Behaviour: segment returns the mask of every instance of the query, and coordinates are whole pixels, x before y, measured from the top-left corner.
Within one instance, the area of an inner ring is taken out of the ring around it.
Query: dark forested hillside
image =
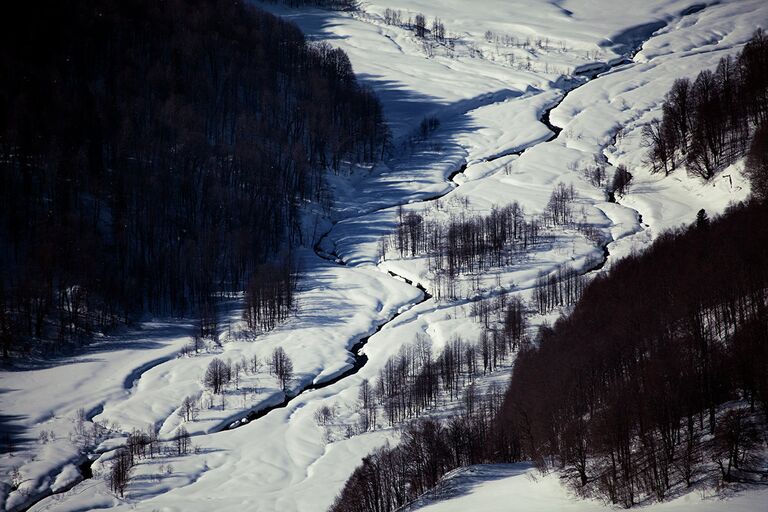
[[[680,481],[690,486],[715,465],[724,481],[758,478],[754,450],[764,432],[768,401],[768,205],[756,203],[738,208],[711,222],[702,211],[694,225],[684,232],[663,234],[643,255],[626,257],[590,284],[572,314],[542,331],[538,348],[519,354],[501,419],[520,439],[525,453],[545,467],[565,469],[586,492],[629,507],[648,495],[660,500]],[[724,404],[742,399],[746,407],[723,408]]]
[[[244,288],[257,269],[288,269],[291,265],[263,266],[265,261],[286,258],[291,245],[301,240],[299,208],[303,202],[322,200],[324,169],[338,169],[343,161],[370,161],[379,157],[388,139],[376,97],[356,83],[347,55],[326,45],[308,45],[297,27],[236,1],[210,0],[93,0],[81,2],[24,3],[2,17],[0,35],[0,193],[0,335],[4,354],[31,349],[33,340],[52,340],[56,345],[86,338],[92,333],[143,312],[178,314],[211,310],[214,291]]]

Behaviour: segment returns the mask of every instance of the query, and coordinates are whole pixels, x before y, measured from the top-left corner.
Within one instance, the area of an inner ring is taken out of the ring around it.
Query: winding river
[[[279,404],[254,409],[236,421],[229,421],[213,431],[215,432],[242,427],[265,416],[274,410],[287,407],[293,400],[303,393],[328,387],[356,374],[368,363],[368,356],[361,351],[375,335],[400,316],[432,298],[431,294],[426,288],[390,271],[391,277],[405,282],[419,289],[421,293],[421,299],[398,312],[376,327],[373,332],[362,337],[353,344],[350,351],[354,359],[352,366],[342,373],[321,382],[315,382],[306,386],[297,392],[290,394]],[[542,112],[538,120],[550,129],[553,135],[546,140],[533,143],[522,148],[489,157],[485,162],[492,162],[501,158],[513,155],[520,155],[531,148],[557,140],[563,129],[552,124],[550,120],[550,113],[572,92],[616,67],[633,63],[634,56],[655,31],[662,27],[657,24],[648,27],[641,37],[637,37],[637,33],[632,34],[638,39],[628,46],[625,57],[616,60],[611,64],[603,64],[585,70],[576,77],[580,80],[569,82],[573,87],[563,89],[563,94]],[[91,460],[95,455],[90,453],[90,457],[84,456],[78,463],[82,477],[64,488],[55,492],[49,491],[16,510],[27,510],[45,498],[69,491],[79,483],[92,477]],[[347,265],[333,249],[330,253],[322,249],[322,243],[332,232],[336,224],[335,222],[328,231],[320,237],[314,247],[314,252],[318,257],[339,265]],[[441,194],[420,200],[419,204],[439,200],[461,185],[454,178],[464,172],[469,164],[465,163],[457,167],[446,179],[453,187]],[[126,387],[130,390],[141,378],[143,373],[156,366],[165,362],[167,358],[154,361],[131,373],[125,380]],[[607,246],[610,241],[602,245],[603,255],[592,267],[584,270],[584,274],[601,269],[606,263],[610,255]],[[400,206],[395,204],[362,214],[357,217]],[[633,27],[628,33],[640,27]]]

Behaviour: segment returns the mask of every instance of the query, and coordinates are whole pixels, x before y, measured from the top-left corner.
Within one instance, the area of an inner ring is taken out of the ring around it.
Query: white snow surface
[[[588,512],[605,511],[606,507],[599,502],[574,498],[561,483],[556,475],[548,474],[543,476],[528,464],[479,465],[462,468],[447,475],[433,492],[421,497],[417,502],[405,508],[403,512],[460,512],[474,510],[488,512],[538,512],[561,511]],[[768,490],[725,497],[706,492],[692,492],[664,503],[649,507],[656,512],[713,512],[725,510],[735,512],[759,512],[768,510]]]
[[[300,252],[303,263],[297,312],[275,331],[254,337],[244,335],[237,296],[224,304],[223,346],[211,346],[196,356],[176,357],[194,333],[194,321],[154,321],[98,341],[82,354],[29,369],[0,372],[0,427],[20,431],[14,454],[0,453],[0,507],[11,510],[37,501],[32,510],[72,511],[105,508],[174,511],[218,510],[325,511],[363,456],[384,443],[398,441],[393,428],[348,436],[343,431],[357,420],[357,394],[362,379],[374,380],[388,358],[421,333],[427,333],[437,354],[454,334],[474,340],[480,328],[470,319],[467,299],[449,303],[423,299],[422,291],[386,273],[392,271],[432,290],[431,276],[423,259],[378,258],[378,241],[395,227],[397,204],[443,219],[463,210],[479,215],[517,200],[531,215],[542,212],[556,183],[573,185],[585,220],[597,227],[609,243],[610,261],[648,245],[663,230],[691,222],[701,207],[714,214],[749,194],[738,164],[705,183],[678,170],[667,178],[649,173],[640,136],[642,125],[660,114],[661,100],[674,80],[714,66],[720,57],[737,52],[758,26],[767,26],[768,4],[763,0],[731,0],[701,3],[697,11],[692,0],[605,1],[577,0],[376,0],[364,2],[362,13],[338,13],[309,8],[291,9],[270,3],[256,4],[297,23],[311,40],[326,41],[347,51],[360,80],[379,94],[396,143],[393,157],[369,170],[357,169],[331,180],[336,198],[332,221],[306,228],[308,239],[330,230],[320,246],[343,261],[345,266],[320,258],[310,248]],[[184,422],[176,412],[185,396],[205,397],[201,377],[211,359],[266,359],[275,347],[282,346],[293,360],[297,376],[288,393],[337,377],[353,365],[349,347],[387,323],[364,347],[369,361],[358,373],[323,389],[307,391],[261,418],[234,430],[220,430],[254,410],[282,402],[285,395],[265,368],[244,378],[222,405],[218,397],[192,421]],[[553,475],[531,482],[529,467],[501,467],[464,495],[426,506],[428,510],[493,510],[494,503],[513,503],[521,510],[599,509],[602,505],[570,498]],[[511,292],[527,297],[538,273],[566,264],[582,269],[603,250],[575,231],[562,231],[524,262],[462,283],[465,297]],[[103,480],[112,452],[132,429],[155,429],[162,439],[170,439],[182,423],[192,434],[196,453],[140,461],[124,498],[115,498]],[[382,23],[385,8],[403,9],[405,19],[422,11],[429,20],[438,15],[457,42],[453,50],[440,46],[428,52],[410,31]],[[596,161],[626,165],[636,178],[628,194],[611,203],[576,170]],[[687,496],[651,510],[759,510],[766,493],[746,492],[726,502]],[[574,71],[613,62],[647,38],[634,60],[588,82]],[[426,115],[440,119],[440,128],[417,145],[409,141]],[[324,404],[335,409],[334,427],[318,427],[313,414]],[[76,484],[83,452],[94,458],[94,478]],[[485,38],[486,31],[531,43],[527,48],[505,46]],[[538,118],[565,95],[563,102],[551,112],[551,123],[564,129],[557,139]],[[95,440],[83,435],[94,420],[109,429]],[[465,165],[466,170],[450,183],[446,179]],[[445,194],[439,204],[421,201]],[[491,377],[505,382],[507,371]],[[49,489],[58,494],[40,500]]]

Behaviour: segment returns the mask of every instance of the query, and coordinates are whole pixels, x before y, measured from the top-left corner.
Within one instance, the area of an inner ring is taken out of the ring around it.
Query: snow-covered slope
[[[678,0],[631,1],[445,0],[366,1],[363,13],[334,13],[313,9],[290,9],[267,3],[258,5],[298,23],[310,38],[344,48],[360,78],[379,94],[395,138],[394,157],[368,171],[358,170],[333,180],[336,202],[331,223],[309,227],[307,238],[322,239],[322,250],[339,256],[345,266],[320,258],[311,249],[304,250],[298,312],[276,331],[251,339],[240,336],[237,301],[227,305],[223,346],[192,357],[173,357],[189,340],[193,326],[185,323],[154,323],[96,345],[89,353],[30,371],[0,372],[2,424],[21,431],[14,455],[0,455],[3,486],[0,501],[7,509],[34,501],[52,487],[57,492],[76,479],[80,450],[102,457],[93,465],[94,477],[39,503],[32,510],[82,510],[109,507],[144,510],[325,510],[362,457],[375,447],[398,440],[395,430],[360,433],[346,429],[357,421],[357,393],[363,378],[374,380],[390,356],[425,332],[438,353],[453,334],[474,339],[479,327],[466,319],[470,307],[465,300],[450,304],[424,299],[421,291],[385,273],[387,269],[432,288],[424,260],[392,259],[379,264],[378,241],[394,228],[397,204],[421,212],[424,200],[443,194],[441,217],[468,207],[472,213],[487,213],[492,206],[518,201],[530,213],[541,213],[556,183],[573,184],[587,220],[603,231],[613,258],[647,243],[663,229],[690,221],[702,206],[712,213],[747,196],[748,188],[736,167],[705,183],[678,172],[667,178],[649,174],[643,160],[640,126],[659,113],[660,101],[674,79],[713,66],[722,55],[735,52],[768,18],[768,5],[762,0],[735,0],[700,4]],[[348,348],[386,323],[364,346],[368,361],[357,373],[323,389],[307,390],[284,406],[239,429],[218,431],[253,410],[282,402],[285,395],[265,369],[248,374],[223,404],[218,397],[184,427],[194,434],[195,453],[140,461],[123,500],[109,492],[103,478],[113,449],[131,429],[152,429],[170,439],[183,422],[176,412],[185,396],[201,397],[203,371],[214,357],[235,361],[265,358],[279,345],[292,357],[297,375],[291,395],[314,382],[329,381],[353,366]],[[602,249],[576,232],[561,232],[552,244],[523,264],[466,284],[468,295],[509,291],[526,297],[538,273],[564,263],[582,267]],[[588,184],[579,169],[596,160],[627,164],[636,178],[632,190],[616,204],[606,202],[603,192]],[[516,468],[501,479],[492,478],[490,493],[522,485],[539,510],[559,510],[567,505],[598,508],[570,501],[551,476],[538,486]],[[405,18],[422,11],[429,19],[440,17],[456,44],[428,49],[407,30],[382,23],[385,8],[403,9]],[[634,59],[589,82],[578,70],[606,68],[643,40],[643,47]],[[440,126],[425,143],[411,143],[419,124],[427,115],[440,119]],[[313,414],[325,404],[337,411],[331,427],[318,426]],[[566,96],[551,113],[551,123],[564,129],[554,141],[539,117]],[[97,420],[110,429],[89,440],[77,418],[82,408],[85,431]],[[458,188],[445,179],[466,165],[464,173],[455,177]],[[54,432],[54,441],[39,438],[42,431]]]
[[[435,491],[424,496],[411,506],[405,508],[403,512],[458,512],[472,510],[488,512],[512,512],[516,511],[537,512],[563,511],[584,512],[603,511],[607,509],[601,502],[576,499],[566,491],[555,474],[541,475],[528,464],[503,464],[498,465],[480,465],[463,468],[446,476]],[[744,512],[758,512],[768,510],[768,490],[725,497],[714,495],[710,492],[694,492],[651,507],[654,512],[710,512],[721,511]]]

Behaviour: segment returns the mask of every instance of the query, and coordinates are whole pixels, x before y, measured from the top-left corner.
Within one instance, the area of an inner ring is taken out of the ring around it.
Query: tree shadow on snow
[[[27,435],[27,428],[25,425],[26,417],[21,415],[12,415],[0,413],[0,454],[12,454],[29,444],[33,439]],[[14,390],[6,389],[0,389],[0,395]]]
[[[74,346],[64,353],[59,354],[55,353],[40,357],[14,360],[12,365],[2,367],[2,371],[11,372],[47,369],[67,365],[74,365],[101,361],[100,354],[118,351],[149,351],[163,348],[173,341],[183,337],[190,337],[194,333],[195,323],[191,320],[157,321],[143,323],[115,329],[103,338],[96,338],[79,346]]]

